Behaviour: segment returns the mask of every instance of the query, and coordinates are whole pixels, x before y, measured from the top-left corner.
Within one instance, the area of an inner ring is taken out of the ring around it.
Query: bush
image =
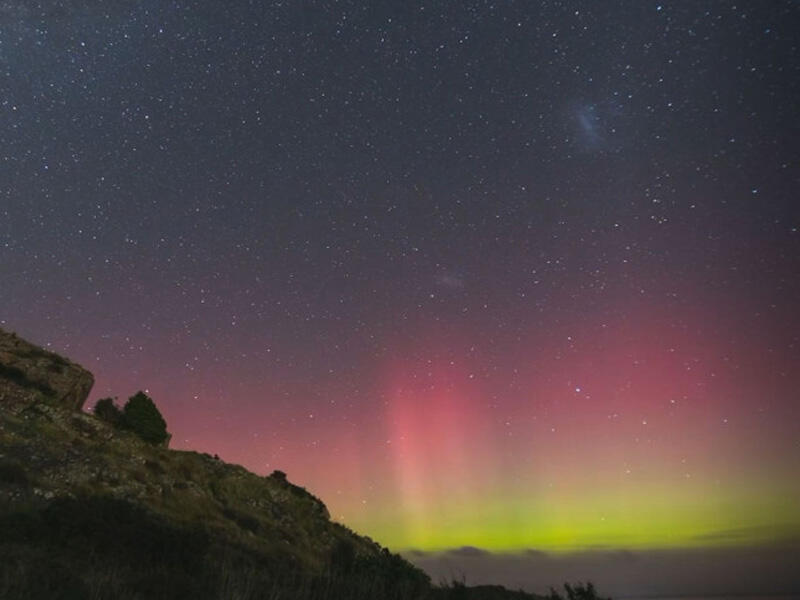
[[[122,417],[122,412],[115,404],[113,398],[103,398],[98,400],[93,409],[94,414],[103,420],[116,426],[120,424]]]
[[[268,476],[275,480],[280,482],[287,483],[287,474],[284,472],[280,470],[275,470]]]
[[[563,584],[567,595],[567,600],[608,600],[597,595],[594,585],[590,581],[585,585],[579,583],[573,586],[568,583]],[[562,596],[551,587],[550,592],[549,600],[563,600]]]
[[[171,436],[166,430],[167,425],[161,414],[150,397],[139,391],[127,401],[122,412],[122,422],[124,427],[132,431],[145,441],[156,445],[165,444]]]

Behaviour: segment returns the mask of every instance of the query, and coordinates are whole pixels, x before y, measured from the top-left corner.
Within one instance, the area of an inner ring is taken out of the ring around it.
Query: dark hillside
[[[203,453],[169,450],[165,444],[148,443],[134,433],[81,410],[94,378],[79,366],[0,330],[0,599],[9,600],[114,598],[119,600],[202,599],[248,600],[285,598],[300,599],[366,599],[533,598],[526,594],[508,592],[498,587],[431,586],[428,576],[405,560],[330,519],[325,504],[301,487],[291,483],[281,471],[262,477]]]

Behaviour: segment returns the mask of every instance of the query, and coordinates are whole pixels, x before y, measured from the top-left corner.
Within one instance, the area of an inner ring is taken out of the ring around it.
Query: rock
[[[65,408],[80,411],[94,383],[94,376],[82,367],[56,354],[23,340],[16,335],[0,329],[0,402],[7,403],[30,404],[43,400]]]

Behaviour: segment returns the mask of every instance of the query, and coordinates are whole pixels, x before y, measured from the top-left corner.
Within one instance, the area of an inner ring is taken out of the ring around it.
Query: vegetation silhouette
[[[131,430],[144,440],[150,443],[158,445],[165,444],[171,437],[167,430],[167,424],[160,412],[151,398],[141,391],[139,391],[127,401],[122,411],[122,422],[124,427]]]
[[[563,586],[567,596],[566,600],[611,600],[597,595],[594,585],[590,582],[585,583],[587,584],[578,583],[573,586],[566,582]],[[550,588],[549,600],[565,600],[555,589]]]
[[[167,430],[167,424],[151,397],[140,391],[129,398],[121,411],[112,398],[103,398],[97,401],[93,409],[94,414],[101,419],[113,425],[118,428],[130,430],[145,441],[157,445],[166,445],[171,437]]]
[[[105,421],[115,426],[119,426],[122,419],[122,411],[116,405],[113,398],[108,397],[98,400],[93,409],[95,415]]]

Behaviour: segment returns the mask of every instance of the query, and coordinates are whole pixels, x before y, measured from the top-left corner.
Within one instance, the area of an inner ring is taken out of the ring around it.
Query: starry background
[[[234,2],[144,0],[114,3],[1,0],[0,5],[0,325],[88,366],[97,376],[92,398],[150,392],[174,433],[172,446],[211,452],[263,474],[278,468],[325,500],[335,517],[397,550],[414,549],[419,560],[460,547],[473,559],[485,552],[567,552],[602,547],[650,550],[761,546],[800,534],[800,310],[800,141],[800,9],[796,2]]]

